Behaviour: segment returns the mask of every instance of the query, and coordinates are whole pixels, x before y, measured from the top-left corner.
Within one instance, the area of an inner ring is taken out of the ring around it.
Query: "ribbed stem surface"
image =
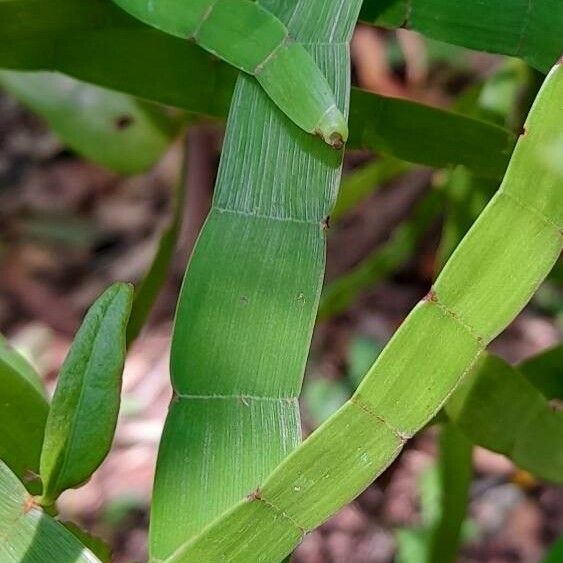
[[[159,452],[151,525],[151,557],[163,559],[232,505],[253,492],[264,477],[297,445],[300,435],[298,400],[324,273],[326,220],[335,201],[341,174],[342,154],[296,128],[274,105],[252,78],[240,75],[235,89],[212,209],[190,261],[179,301],[172,344],[171,371],[175,392]],[[302,0],[289,3],[268,1],[263,3],[285,22],[294,40],[303,42],[328,79],[342,111],[347,113],[349,94],[349,39],[361,4],[360,0]]]

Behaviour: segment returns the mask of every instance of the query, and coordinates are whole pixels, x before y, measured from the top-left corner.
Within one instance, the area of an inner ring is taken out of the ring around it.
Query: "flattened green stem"
[[[297,445],[301,434],[297,401],[318,304],[325,264],[326,218],[335,202],[341,171],[342,155],[293,126],[276,108],[254,79],[243,74],[239,78],[232,104],[212,208],[190,260],[177,308],[171,352],[171,376],[175,391],[160,446],[151,513],[150,550],[153,559],[166,559],[187,537],[193,537],[220,514],[255,489],[258,483]],[[308,39],[308,48],[333,85],[342,107],[347,107],[349,87],[349,40],[359,8],[358,0],[299,0],[285,16],[296,28],[290,28],[298,40]]]
[[[337,102],[325,77],[303,45],[293,42],[285,25],[276,17],[257,3],[250,0],[155,0],[113,0],[122,8],[145,23],[176,36],[194,41],[202,47],[243,71],[254,76],[277,106],[295,123],[307,132],[318,135],[328,144],[340,150],[348,137],[348,128],[343,114],[337,106]]]
[[[563,115],[563,67],[552,69],[535,102],[526,123],[526,134],[520,138],[501,187],[451,257],[427,297],[416,306],[368,372],[354,396],[275,469],[253,494],[216,520],[198,536],[182,545],[168,561],[227,560],[234,562],[275,561],[287,555],[307,532],[317,526],[360,492],[391,463],[408,439],[436,414],[455,388],[479,361],[485,347],[521,310],[555,263],[563,246],[563,178],[542,161],[542,147],[559,134]]]

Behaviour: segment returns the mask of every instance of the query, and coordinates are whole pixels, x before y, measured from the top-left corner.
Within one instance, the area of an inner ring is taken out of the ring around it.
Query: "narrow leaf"
[[[366,148],[383,152],[407,161],[438,167],[445,167],[452,164],[462,164],[486,177],[502,177],[513,147],[514,136],[503,128],[455,113],[430,107],[417,103],[374,94],[358,89],[354,89],[350,113],[350,136],[348,144],[349,148]],[[492,150],[496,158],[490,158]],[[485,135],[484,126],[488,130]],[[428,131],[432,131],[432,135],[428,135]],[[424,143],[419,142],[423,137]]]
[[[75,538],[73,534],[38,507],[17,478],[4,463],[0,460],[0,561],[6,562],[45,563],[98,563],[98,559]]]
[[[136,100],[126,95],[84,83],[60,74],[44,72],[27,72],[1,71],[0,84],[23,104],[43,117],[64,143],[87,158],[110,169],[127,174],[139,173],[154,165],[177,133],[181,124],[180,119],[169,116],[162,108]]]
[[[125,331],[131,307],[132,289],[129,285],[117,283],[108,288],[88,311],[61,369],[47,422],[43,447],[41,454],[40,473],[43,483],[42,505],[51,505],[63,490],[80,485],[87,480],[104,459],[111,445],[119,411],[122,371],[125,355]]]
[[[43,434],[49,408],[39,377],[25,359],[9,346],[0,335],[0,427],[2,431],[0,435],[0,457],[21,480],[26,481],[33,491],[37,492],[37,483],[33,483],[34,475],[39,473],[39,461],[43,438]]]
[[[554,410],[546,398],[514,368],[499,358],[484,353],[464,383],[449,400],[446,406],[446,411],[451,420],[473,441],[482,446],[507,456],[519,466],[542,478],[559,483],[563,482],[563,412]]]
[[[454,424],[446,423],[441,427],[439,442],[438,472],[440,491],[440,512],[437,519],[433,524],[429,532],[426,561],[430,563],[438,562],[443,563],[452,563],[457,559],[463,524],[468,509],[469,493],[472,477],[472,443]]]
[[[183,160],[173,196],[172,209],[172,215],[170,221],[161,234],[156,252],[150,265],[142,281],[136,290],[127,327],[127,346],[129,347],[140,333],[148,318],[160,290],[166,279],[181,228],[187,187],[187,153],[186,149],[183,153]]]
[[[365,0],[360,18],[367,22],[388,27],[404,27],[418,31],[429,37],[474,49],[524,58],[530,65],[546,73],[560,56],[562,48],[561,31],[563,27],[563,7],[559,0],[538,0],[534,2],[527,0],[493,0],[486,2],[478,0]]]

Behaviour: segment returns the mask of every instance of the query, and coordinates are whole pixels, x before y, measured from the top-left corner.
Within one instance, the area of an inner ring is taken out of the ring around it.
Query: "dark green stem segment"
[[[337,106],[337,102],[327,80],[303,45],[292,40],[284,23],[258,3],[250,0],[130,0],[113,0],[121,7],[142,21],[170,34],[193,41],[241,70],[254,76],[277,106],[295,123],[307,132],[319,135],[327,143],[336,148],[341,148],[349,135],[345,117]]]
[[[560,124],[563,119],[563,68],[557,66],[549,75],[533,106],[501,187],[451,257],[428,295],[416,306],[369,371],[352,398],[275,469],[251,495],[218,519],[198,536],[182,545],[168,561],[227,560],[234,562],[273,561],[281,559],[290,552],[306,533],[317,526],[360,492],[393,461],[407,440],[435,415],[456,387],[478,362],[487,344],[505,328],[529,300],[559,256],[563,247],[563,176],[555,161],[548,158],[560,141]]]

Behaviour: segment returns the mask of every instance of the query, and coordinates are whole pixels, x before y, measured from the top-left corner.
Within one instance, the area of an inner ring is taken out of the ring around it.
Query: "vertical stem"
[[[153,499],[150,538],[151,557],[163,560],[185,540],[197,534],[217,516],[252,492],[269,472],[296,447],[300,438],[298,398],[317,310],[325,264],[327,217],[335,202],[341,174],[342,154],[297,128],[273,104],[253,79],[241,74],[235,88],[212,208],[200,235],[189,264],[178,305],[171,351],[171,375],[175,392],[161,441]],[[294,40],[303,42],[329,81],[342,111],[347,112],[349,96],[349,41],[362,0],[300,0],[287,4],[266,2],[275,14],[283,18]]]
[[[465,517],[469,499],[469,493],[472,477],[472,444],[464,434],[452,423],[444,423],[441,428],[439,443],[439,456],[438,465],[440,489],[440,511],[439,516],[430,533],[427,558],[428,563],[450,563],[455,561],[459,546],[461,534],[461,528]]]

